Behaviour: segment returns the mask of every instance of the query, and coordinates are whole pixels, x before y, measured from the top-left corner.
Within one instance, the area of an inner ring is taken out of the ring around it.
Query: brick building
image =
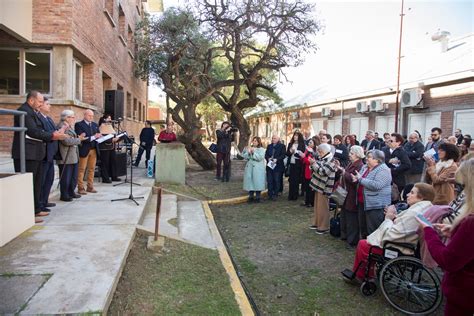
[[[402,72],[409,73],[400,86],[400,101],[398,129],[403,136],[414,130],[419,130],[425,143],[432,127],[438,126],[442,128],[444,135],[452,135],[457,127],[465,134],[474,135],[474,109],[473,34],[450,41],[441,52],[438,46],[434,47],[430,54],[419,54],[411,58],[407,56],[402,64]],[[326,129],[330,135],[355,133],[360,140],[369,128],[380,133],[393,132],[395,128],[395,117],[396,85],[382,87],[368,87],[366,92],[346,94],[336,88],[331,93],[317,92],[322,90],[315,90],[316,101],[304,100],[295,105],[291,103],[286,106],[270,109],[263,107],[250,112],[247,117],[251,127],[252,134],[261,137],[268,143],[273,132],[278,134],[287,142],[295,130],[310,131],[312,135],[317,134],[319,130]]]
[[[89,1],[67,0],[0,0],[0,108],[15,109],[24,102],[26,93],[33,89],[38,90],[51,99],[53,119],[58,120],[62,110],[71,109],[75,111],[78,120],[82,119],[82,112],[86,109],[96,110],[96,122],[105,110],[105,95],[107,90],[120,90],[116,94],[122,96],[124,101],[123,110],[115,112],[115,118],[124,117],[123,127],[131,134],[138,136],[147,112],[147,82],[134,77],[134,56],[136,49],[134,41],[134,33],[136,25],[144,15],[144,7],[146,0],[99,0]],[[13,133],[0,133],[0,152],[9,152]],[[12,125],[13,119],[8,116],[0,116],[0,126]]]

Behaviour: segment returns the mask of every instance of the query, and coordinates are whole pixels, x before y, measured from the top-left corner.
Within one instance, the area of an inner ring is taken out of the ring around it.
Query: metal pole
[[[20,169],[21,173],[25,173],[26,172],[26,168],[25,149],[25,132],[24,130],[20,132]],[[25,115],[20,115],[19,119],[20,127],[24,128],[25,126]]]
[[[162,192],[162,188],[160,187],[158,187],[157,196],[156,216],[155,225],[155,231],[154,240],[156,241],[158,240],[159,230],[159,220],[161,208]]]
[[[400,19],[400,32],[399,39],[398,60],[397,81],[396,94],[395,123],[395,133],[398,133],[399,107],[399,98],[400,76],[401,55],[402,39],[403,24],[404,10],[404,0],[402,0]]]

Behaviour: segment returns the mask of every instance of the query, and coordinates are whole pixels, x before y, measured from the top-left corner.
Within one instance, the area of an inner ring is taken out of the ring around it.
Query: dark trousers
[[[384,220],[384,209],[376,209],[365,211],[363,205],[358,204],[358,209],[359,220],[360,238],[362,239],[366,239],[368,235],[369,235],[377,229]]]
[[[284,171],[280,172],[279,184],[279,188],[278,193],[282,194],[281,193],[283,192],[284,184]]]
[[[42,161],[30,160],[26,160],[25,167],[27,172],[31,172],[33,176],[33,183],[34,205],[34,210],[35,214],[41,212],[40,201],[42,175],[43,166],[42,165]],[[20,172],[20,159],[14,159],[14,166],[15,172]]]
[[[153,146],[145,146],[147,147],[140,146],[139,149],[135,162],[135,164],[137,167],[140,161],[144,151],[146,151],[146,160],[145,164],[147,168],[148,160],[150,160],[151,150]]]
[[[303,176],[303,182],[305,189],[305,205],[315,206],[314,205],[314,195],[315,193],[309,184],[311,180],[305,179]]]
[[[282,173],[282,171],[268,168],[266,170],[267,178],[268,194],[269,198],[272,198],[277,196],[280,191],[280,180]]]
[[[101,150],[100,153],[101,169],[100,167],[102,180],[105,181],[110,181],[110,178],[114,179],[117,178],[116,163],[116,155],[115,150]]]
[[[39,205],[41,209],[46,208],[46,206],[48,202],[49,195],[54,181],[54,161],[49,162],[47,161],[42,161],[42,178]]]
[[[72,198],[75,194],[74,192],[77,185],[78,173],[78,163],[74,164],[68,164],[64,165],[62,164],[58,165],[60,172],[60,198],[65,199]]]
[[[301,181],[301,165],[299,161],[299,160],[294,164],[290,164],[289,186],[289,190],[288,199],[291,200],[297,200],[299,195],[299,185]]]
[[[216,156],[216,161],[217,165],[216,170],[216,178],[221,178],[221,175],[223,180],[228,181],[229,181],[230,177],[230,152],[228,153],[217,153]],[[221,166],[222,164],[222,168],[221,170]]]
[[[345,235],[347,243],[351,245],[352,246],[357,246],[359,239],[360,235],[359,224],[358,212],[353,212],[345,210],[342,210],[341,215],[344,213],[346,233]],[[342,226],[342,215],[341,217],[341,228]]]
[[[262,191],[249,191],[249,198],[253,199],[254,198],[254,194],[255,192],[255,197],[258,202],[260,200],[261,192]]]

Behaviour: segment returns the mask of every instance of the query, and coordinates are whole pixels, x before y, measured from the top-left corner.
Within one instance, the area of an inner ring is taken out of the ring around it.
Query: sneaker
[[[316,234],[321,235],[326,234],[330,231],[328,230],[322,230],[316,229]]]
[[[313,225],[312,225],[308,227],[310,228],[308,229],[313,230],[317,230],[317,226]]]

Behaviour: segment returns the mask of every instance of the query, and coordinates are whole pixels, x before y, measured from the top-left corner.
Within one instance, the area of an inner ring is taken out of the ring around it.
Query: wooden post
[[[156,212],[155,229],[154,240],[156,241],[158,240],[159,230],[159,220],[161,208],[162,192],[162,188],[160,187],[158,187],[157,194],[157,201]]]

